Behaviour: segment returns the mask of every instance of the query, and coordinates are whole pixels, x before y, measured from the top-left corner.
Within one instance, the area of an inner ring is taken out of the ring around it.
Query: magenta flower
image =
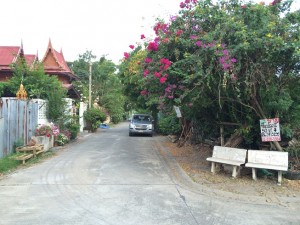
[[[165,88],[165,92],[166,92],[170,93],[171,91],[171,87],[169,86]]]
[[[176,32],[176,36],[180,36],[183,32],[182,30],[179,30]]]
[[[230,65],[226,63],[225,63],[223,64],[222,65],[223,69],[226,70],[230,67]]]
[[[158,51],[158,44],[154,42],[150,42],[147,48],[149,51]]]
[[[161,77],[159,80],[161,84],[166,83],[164,82],[168,79],[165,77]]]
[[[155,72],[154,75],[155,77],[160,78],[161,76],[162,75],[158,72]]]
[[[199,48],[202,44],[202,42],[201,41],[197,41],[196,44]]]
[[[126,59],[130,58],[129,57],[129,53],[125,52],[124,53],[125,60]]]
[[[141,39],[145,39],[145,35],[143,34],[141,34]]]
[[[152,61],[152,59],[147,57],[145,60],[146,63],[151,63]]]
[[[236,63],[237,61],[234,57],[233,59],[232,57],[231,62]]]
[[[190,37],[191,41],[193,39],[197,39],[199,37],[195,35],[191,35]]]
[[[180,4],[180,8],[184,8],[186,6],[184,2],[181,2]]]
[[[145,77],[151,72],[147,69],[145,70],[144,71],[143,76]]]
[[[129,45],[130,48],[133,49],[135,48],[134,45]]]
[[[175,97],[173,95],[169,95],[168,97],[169,99],[173,99]]]

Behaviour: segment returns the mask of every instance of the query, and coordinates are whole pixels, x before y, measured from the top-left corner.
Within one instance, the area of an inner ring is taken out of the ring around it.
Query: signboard
[[[272,119],[264,119],[260,120],[260,124],[262,141],[265,142],[277,141],[281,141],[280,131],[279,122],[279,118],[274,118]]]
[[[174,105],[174,109],[178,118],[182,117],[181,112],[179,107],[175,106]]]

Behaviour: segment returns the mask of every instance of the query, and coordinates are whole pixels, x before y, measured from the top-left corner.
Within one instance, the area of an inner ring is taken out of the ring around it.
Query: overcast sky
[[[140,40],[140,35],[144,33],[146,37],[153,37],[153,33],[152,28],[157,17],[162,17],[167,19],[179,11],[179,5],[182,0],[50,0],[7,0],[1,2],[0,7],[1,11],[0,16],[1,25],[0,34],[0,46],[19,46],[22,39],[25,54],[36,54],[38,51],[39,59],[43,58],[50,38],[55,49],[59,51],[62,49],[66,60],[71,61],[78,59],[78,55],[83,53],[87,50],[92,50],[92,53],[97,56],[97,59],[103,55],[117,63],[123,57],[123,53],[131,50],[128,45],[135,44]],[[300,7],[300,0],[295,0],[298,9]],[[270,0],[266,0],[265,2],[270,2]]]

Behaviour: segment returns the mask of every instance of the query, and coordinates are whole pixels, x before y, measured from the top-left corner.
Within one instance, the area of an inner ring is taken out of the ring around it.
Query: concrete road
[[[233,195],[222,193],[196,185],[185,175],[167,153],[160,141],[161,137],[128,136],[128,123],[122,123],[115,127],[88,135],[77,142],[69,145],[64,149],[58,151],[58,155],[44,162],[25,169],[20,170],[0,180],[0,225],[119,225],[155,225],[159,224],[172,225],[223,224],[221,225],[246,224],[300,224],[299,208],[294,204],[281,204],[256,200],[246,201]]]

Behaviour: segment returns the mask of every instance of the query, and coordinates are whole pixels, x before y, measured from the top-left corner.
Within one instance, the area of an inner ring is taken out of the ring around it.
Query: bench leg
[[[256,168],[252,168],[252,176],[253,180],[257,180],[256,172]]]
[[[212,162],[211,167],[211,172],[214,173],[215,173],[215,162]]]
[[[278,185],[281,185],[282,179],[282,171],[278,171]]]
[[[237,166],[233,166],[233,170],[232,175],[233,178],[236,178],[238,173],[237,168]]]

